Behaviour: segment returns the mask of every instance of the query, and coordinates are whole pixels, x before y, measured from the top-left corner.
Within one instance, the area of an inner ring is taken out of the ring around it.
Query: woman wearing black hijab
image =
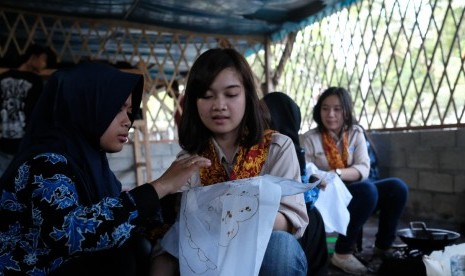
[[[160,221],[160,198],[179,190],[194,171],[210,164],[207,159],[196,156],[174,162],[159,179],[135,188],[128,192],[122,192],[120,183],[110,169],[106,153],[121,151],[128,138],[128,133],[133,121],[132,115],[139,112],[143,86],[143,76],[122,72],[108,65],[96,63],[85,63],[72,68],[58,71],[50,77],[45,90],[34,110],[26,134],[21,143],[20,150],[0,180],[0,275],[20,274],[57,275],[137,275],[146,269],[136,263],[142,248],[137,241],[137,228],[149,221]],[[149,246],[145,255],[149,259]]]
[[[307,211],[309,218],[309,223],[304,234],[300,240],[301,245],[306,255],[308,265],[307,276],[327,275],[328,271],[328,254],[326,240],[326,235],[323,220],[318,210],[314,205],[318,195],[316,186],[315,190],[310,190],[306,196]],[[306,174],[305,169],[306,165],[304,152],[300,145],[298,131],[299,133],[301,122],[301,114],[299,106],[287,95],[281,92],[273,92],[265,95],[262,100],[266,105],[269,111],[270,117],[270,127],[275,130],[290,137],[292,140],[296,149],[301,169],[301,173],[304,179]]]

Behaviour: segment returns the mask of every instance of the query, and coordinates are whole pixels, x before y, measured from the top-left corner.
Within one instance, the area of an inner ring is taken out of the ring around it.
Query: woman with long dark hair
[[[312,162],[321,170],[336,173],[346,185],[353,198],[347,207],[350,214],[350,221],[345,235],[340,234],[335,245],[335,252],[331,259],[332,264],[350,274],[363,274],[368,271],[367,267],[353,255],[357,241],[364,225],[368,219],[375,211],[379,209],[379,225],[375,243],[375,254],[384,255],[388,253],[396,237],[396,230],[401,215],[406,203],[408,194],[408,186],[398,178],[374,180],[368,179],[370,168],[370,161],[363,129],[357,125],[353,115],[352,101],[349,93],[346,89],[338,87],[330,87],[321,94],[313,110],[313,117],[318,127],[305,133],[302,140],[307,162]]]

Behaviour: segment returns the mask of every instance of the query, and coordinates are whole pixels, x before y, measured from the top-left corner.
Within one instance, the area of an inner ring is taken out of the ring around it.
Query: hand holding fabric
[[[165,196],[165,195],[178,192],[187,182],[194,172],[198,171],[201,168],[208,167],[211,165],[211,161],[209,159],[196,155],[174,161],[169,168],[165,171],[161,177],[154,181],[150,183],[155,189],[160,199]]]

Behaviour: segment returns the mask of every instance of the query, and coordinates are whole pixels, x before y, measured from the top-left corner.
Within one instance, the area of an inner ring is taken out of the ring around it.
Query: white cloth
[[[465,243],[460,244],[447,246],[442,250],[434,251],[429,255],[423,255],[423,263],[425,264],[427,276],[451,276],[451,257],[457,255],[465,255]]]
[[[331,173],[319,170],[313,163],[308,163],[306,166],[309,175],[315,174],[320,176],[322,180],[327,183],[325,190],[320,190],[319,196],[315,204],[315,206],[320,212],[324,222],[326,233],[336,232],[345,235],[346,234],[347,227],[350,221],[350,214],[347,207],[351,200],[352,196],[343,182],[335,173]]]
[[[268,175],[260,176],[221,183],[204,187],[196,187],[184,192],[182,196],[180,215],[178,220],[166,234],[160,243],[167,252],[179,258],[181,275],[200,275],[204,276],[223,275],[258,275],[264,255],[272,230],[280,202],[281,197],[305,192],[305,191],[320,183],[316,182],[312,185],[305,185],[296,181]]]

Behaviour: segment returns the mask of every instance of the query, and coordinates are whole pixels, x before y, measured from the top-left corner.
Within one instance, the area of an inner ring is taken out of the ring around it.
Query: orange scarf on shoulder
[[[348,153],[348,132],[346,131],[343,132],[342,147],[343,149],[341,154],[338,149],[335,141],[327,131],[322,132],[323,147],[329,165],[331,169],[337,169],[337,168],[341,169],[347,167]]]
[[[202,186],[206,186],[227,181],[258,176],[266,159],[272,135],[275,131],[270,130],[266,130],[262,141],[259,143],[249,148],[240,147],[230,176],[228,177],[227,171],[222,164],[215,149],[213,142],[210,140],[208,147],[200,155],[211,160],[212,163],[210,167],[200,169],[200,177]]]

